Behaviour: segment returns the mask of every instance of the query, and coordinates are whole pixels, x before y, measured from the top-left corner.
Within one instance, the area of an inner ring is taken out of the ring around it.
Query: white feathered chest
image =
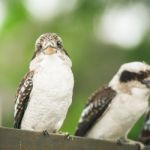
[[[30,100],[27,108],[24,115],[21,126],[22,129],[27,129],[39,131],[47,130],[50,132],[55,132],[60,129],[65,118],[69,107],[71,103],[72,99],[73,86],[74,84],[73,75],[70,66],[65,63],[62,59],[55,55],[51,56],[48,56],[36,67],[35,72],[33,79],[33,87],[32,91],[30,95]]]
[[[93,127],[87,134],[87,137],[97,138],[111,140],[116,140],[122,137],[126,136],[133,126],[137,121],[144,113],[148,107],[148,97],[146,96],[147,97],[144,96],[139,98],[136,96],[130,96],[126,94],[120,94],[118,93],[116,97],[112,100],[112,102],[106,112],[105,111],[102,117],[101,117]]]

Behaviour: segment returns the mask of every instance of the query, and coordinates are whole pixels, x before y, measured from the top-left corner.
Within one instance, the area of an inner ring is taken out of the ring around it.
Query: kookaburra
[[[139,141],[140,141],[144,144],[146,145],[150,145],[150,109],[146,115],[144,124],[142,130],[140,134]]]
[[[72,63],[68,55],[63,46],[62,40],[59,36],[54,33],[45,33],[38,38],[35,44],[35,52],[32,61],[30,62],[29,71],[24,78],[21,83],[18,89],[16,97],[14,117],[15,119],[14,127],[27,130],[38,131],[47,131],[48,133],[57,132],[61,127],[63,123],[67,113],[69,107],[72,101],[73,89],[74,83],[74,79],[73,74],[71,69]]]
[[[101,89],[96,91],[89,99],[89,101],[86,105],[81,115],[77,129],[75,133],[76,136],[83,136],[91,138],[109,140],[117,141],[125,143],[134,143],[128,139],[127,140],[127,135],[133,126],[137,121],[145,112],[148,108],[148,99],[150,95],[150,65],[140,62],[132,62],[128,63],[122,65],[119,70],[114,76],[107,86]]]

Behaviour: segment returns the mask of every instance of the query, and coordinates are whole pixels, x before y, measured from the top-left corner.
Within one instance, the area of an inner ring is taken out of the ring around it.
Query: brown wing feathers
[[[21,122],[25,111],[28,103],[29,101],[30,94],[33,86],[32,80],[34,72],[32,71],[28,73],[27,73],[23,80],[22,80],[18,89],[17,92],[15,106],[16,104],[15,111],[15,117],[14,128],[20,128]]]
[[[112,100],[116,95],[116,92],[112,89],[109,87],[105,87],[100,90],[96,91],[91,97],[89,100],[89,101],[85,107],[85,108],[81,116],[81,118],[79,122],[78,127],[75,133],[76,136],[84,136],[90,129],[95,123],[102,115],[104,112],[108,107]]]

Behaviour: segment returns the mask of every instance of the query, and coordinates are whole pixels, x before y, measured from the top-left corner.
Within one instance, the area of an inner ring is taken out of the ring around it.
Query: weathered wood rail
[[[49,135],[43,135],[43,133],[27,131],[13,129],[7,128],[2,128],[1,126],[0,131],[0,150],[137,150],[138,148],[137,146],[129,145],[119,145],[112,142],[98,140],[83,138],[71,136],[71,138],[69,139],[62,135],[51,134]],[[145,150],[150,150],[150,147],[146,147]]]

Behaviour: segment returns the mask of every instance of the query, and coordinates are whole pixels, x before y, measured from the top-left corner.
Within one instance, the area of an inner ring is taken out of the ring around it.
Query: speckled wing
[[[150,109],[149,111],[146,115],[144,125],[142,130],[141,133],[139,140],[146,145],[150,145]]]
[[[112,88],[108,87],[105,87],[101,89],[96,91],[89,99],[89,101],[86,105],[81,115],[81,120],[80,118],[79,123],[77,129],[75,133],[76,136],[85,136],[86,134],[90,129],[103,114],[106,111],[112,100],[116,95],[116,93]]]
[[[30,96],[31,91],[32,91],[33,84],[32,80],[34,72],[33,71],[29,71],[31,72],[27,73],[21,82],[17,91],[16,99],[15,104],[14,122],[14,128],[20,128],[21,123],[23,116],[28,104]]]

